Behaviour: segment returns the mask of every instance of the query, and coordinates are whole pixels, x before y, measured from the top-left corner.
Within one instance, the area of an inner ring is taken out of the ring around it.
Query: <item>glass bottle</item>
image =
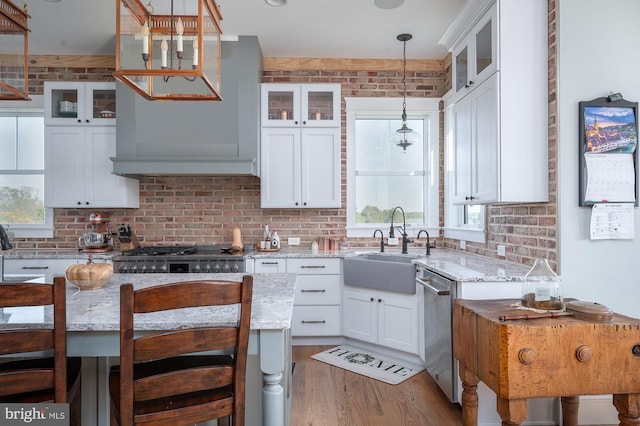
[[[525,276],[522,287],[522,293],[521,304],[526,307],[544,310],[564,310],[564,304],[560,279],[551,268],[547,259],[536,259],[535,263]]]

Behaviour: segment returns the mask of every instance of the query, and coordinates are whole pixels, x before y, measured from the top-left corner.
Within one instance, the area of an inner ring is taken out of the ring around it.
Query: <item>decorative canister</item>
[[[535,263],[525,276],[522,287],[522,293],[521,304],[526,307],[544,310],[564,310],[563,298],[560,278],[555,273],[550,266],[547,259],[536,259]]]

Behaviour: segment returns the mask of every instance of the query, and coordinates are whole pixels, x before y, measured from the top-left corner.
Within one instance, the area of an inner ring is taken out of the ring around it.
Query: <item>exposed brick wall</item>
[[[260,209],[260,179],[253,177],[146,177],[141,182],[140,209],[106,210],[111,216],[111,226],[128,221],[144,243],[175,244],[231,242],[232,226],[240,226],[246,243],[260,239],[264,224],[277,231],[283,240],[290,236],[301,236],[303,247],[308,247],[311,241],[322,236],[344,237],[346,221],[346,181],[342,179],[342,209]],[[555,0],[549,0],[549,203],[488,207],[487,244],[466,243],[466,251],[489,257],[496,257],[496,245],[505,245],[508,260],[531,265],[536,257],[548,258],[554,266],[557,260],[557,223],[556,200],[557,189],[556,90],[556,37]],[[343,97],[402,97],[402,72],[369,70],[351,71],[318,70],[313,71],[264,71],[264,82],[318,83],[322,82],[341,83]],[[47,240],[19,240],[17,246],[21,248],[64,248],[75,247],[77,236],[90,229],[88,218],[91,210],[79,209],[55,209],[55,237]],[[445,71],[407,71],[408,97],[441,97],[451,86],[451,58],[444,60]],[[30,68],[30,87],[32,93],[41,93],[42,80],[72,80],[112,81],[110,69],[72,68]],[[342,101],[342,167],[344,176],[346,151],[345,146],[345,107]],[[371,238],[349,240],[349,245],[375,247],[377,243]],[[459,250],[458,240],[439,240],[437,245]],[[443,162],[440,166],[441,188],[443,194]],[[443,212],[443,197],[439,204]]]

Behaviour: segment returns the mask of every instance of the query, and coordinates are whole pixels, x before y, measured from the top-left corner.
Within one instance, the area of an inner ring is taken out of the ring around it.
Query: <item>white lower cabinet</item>
[[[286,273],[286,258],[256,258],[254,262],[254,269],[256,273]]]
[[[352,338],[414,354],[419,354],[419,301],[417,295],[402,295],[390,292],[345,286],[343,290],[343,336]]]
[[[288,258],[286,272],[297,274],[296,291],[292,319],[292,336],[339,336],[341,332],[341,259],[313,258]]]

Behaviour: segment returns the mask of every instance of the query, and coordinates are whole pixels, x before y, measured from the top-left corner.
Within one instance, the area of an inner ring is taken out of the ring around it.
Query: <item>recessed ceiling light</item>
[[[286,5],[286,0],[265,0],[266,3],[272,6],[277,6],[277,7]],[[403,1],[405,0],[401,0]]]
[[[384,9],[393,9],[401,6],[404,2],[404,0],[374,0],[374,4],[379,8]]]

